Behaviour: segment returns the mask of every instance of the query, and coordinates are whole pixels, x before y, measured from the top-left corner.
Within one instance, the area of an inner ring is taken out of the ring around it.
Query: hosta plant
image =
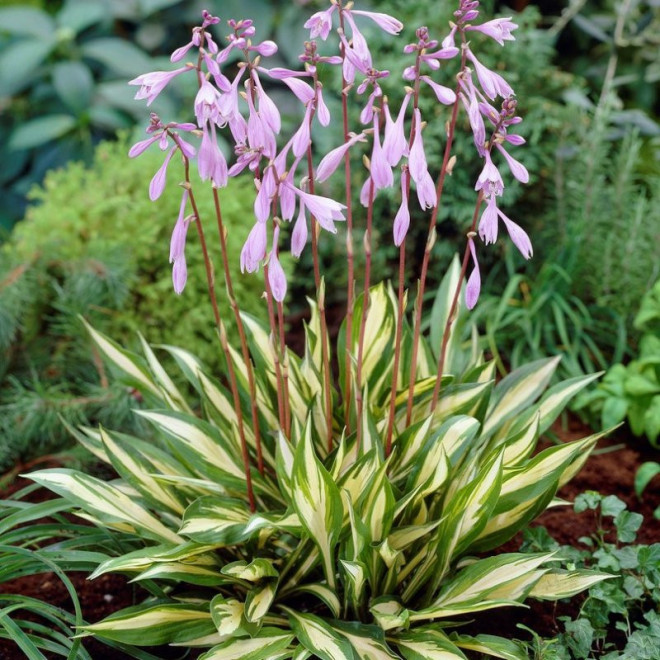
[[[104,429],[76,432],[81,443],[118,472],[119,478],[108,483],[82,473],[63,469],[42,470],[30,476],[72,503],[78,514],[123,537],[92,573],[91,578],[113,571],[128,574],[133,581],[160,584],[159,595],[80,630],[124,644],[143,645],[170,644],[211,647],[203,658],[424,658],[462,658],[464,650],[477,650],[506,658],[525,657],[513,642],[500,638],[462,635],[458,626],[461,616],[496,607],[521,605],[526,597],[555,599],[567,597],[604,578],[601,573],[559,570],[552,552],[487,554],[509,539],[548,506],[558,504],[554,492],[580,469],[598,436],[534,452],[539,436],[590,378],[571,379],[547,389],[558,362],[553,358],[529,364],[494,384],[494,363],[472,362],[462,377],[446,376],[435,413],[427,412],[434,378],[426,360],[420,360],[412,422],[407,425],[405,395],[396,406],[397,439],[388,457],[383,443],[389,412],[378,386],[392,377],[396,300],[382,285],[373,289],[366,329],[372,354],[365,360],[366,401],[359,448],[356,433],[346,434],[339,414],[333,417],[332,451],[328,452],[320,390],[319,316],[315,308],[308,328],[305,356],[288,353],[291,433],[287,439],[281,429],[263,437],[263,473],[251,471],[256,511],[249,508],[236,416],[228,393],[187,350],[166,346],[193,386],[196,415],[182,392],[175,388],[146,342],[144,358],[128,352],[91,328],[96,346],[154,406],[141,414],[155,427],[161,439],[159,446]],[[260,418],[264,428],[278,429],[276,367],[267,330],[245,317],[255,369]],[[235,359],[245,404],[249,388],[239,357]],[[257,454],[252,432],[246,438],[251,456]]]
[[[592,377],[573,378],[548,389],[558,358],[543,359],[520,368],[495,384],[494,367],[461,340],[465,314],[479,299],[478,234],[485,244],[496,241],[499,221],[526,259],[533,252],[527,233],[499,209],[505,186],[496,162],[502,159],[520,182],[529,178],[526,168],[506,151],[525,140],[509,130],[521,122],[510,85],[478,61],[472,49],[479,38],[510,41],[515,24],[507,17],[479,24],[479,2],[462,0],[442,44],[422,26],[406,47],[405,94],[401,107],[391,114],[382,87],[391,72],[378,70],[361,26],[364,20],[395,36],[402,26],[395,18],[335,0],[305,23],[310,32],[299,71],[265,66],[278,49],[272,41],[257,42],[252,20],[230,20],[227,45],[220,50],[212,34],[220,19],[206,12],[191,41],[171,54],[179,68],[146,74],[132,81],[148,104],[178,76],[196,76],[195,123],[166,123],[152,113],[147,138],[130,149],[134,158],[156,142],[167,153],[148,190],[153,201],[160,197],[173,163],[181,162],[182,198],[170,245],[174,290],[181,295],[187,282],[186,234],[193,225],[205,263],[210,299],[226,370],[216,378],[186,349],[143,345],[144,357],[136,357],[90,326],[95,346],[149,404],[139,414],[152,424],[159,439],[156,445],[106,429],[72,429],[82,444],[114,468],[119,478],[108,483],[79,472],[58,469],[35,472],[31,478],[61,495],[79,515],[110,532],[114,541],[79,559],[98,562],[90,577],[121,571],[153,594],[140,604],[77,630],[126,645],[207,647],[203,659],[463,658],[479,651],[506,658],[524,657],[511,640],[461,633],[460,623],[478,611],[521,604],[528,597],[562,599],[604,578],[602,574],[557,569],[552,553],[489,554],[554,502],[555,491],[579,469],[598,437],[534,452],[538,439],[566,404]],[[425,285],[444,185],[456,164],[451,145],[463,107],[482,168],[462,262],[453,264],[436,299],[429,341],[420,332]],[[239,256],[242,269],[254,273],[263,265],[268,328],[240,311],[229,272],[222,204],[226,180],[248,168],[255,182],[255,223]],[[287,348],[283,312],[287,281],[279,259],[280,243],[297,213],[291,234],[291,252],[299,256],[311,234],[315,294],[302,357]],[[347,313],[332,351],[325,311],[325,286],[317,254],[322,229],[334,234],[345,220],[347,249]],[[395,182],[395,170],[402,196],[392,231],[400,251],[398,287],[370,283],[374,197]],[[412,323],[406,320],[405,243],[413,185],[419,205],[431,214]],[[195,162],[202,181],[210,180],[226,289],[239,333],[239,348],[230,345],[218,306],[209,220],[196,202],[201,193],[191,165]],[[430,90],[449,109],[443,164],[436,180],[429,174],[424,147],[420,94]],[[316,163],[312,135],[332,123],[320,74],[340,65],[343,142]],[[365,265],[361,295],[355,296],[354,239],[362,215],[353,205],[352,185],[361,173],[351,159],[366,143],[366,174],[359,198],[366,209],[363,242]],[[280,111],[269,93],[278,84],[288,87],[305,109],[299,129],[279,147]],[[347,193],[341,203],[315,190],[343,164]],[[183,392],[158,359],[156,349],[175,360],[192,387]],[[230,167],[218,145],[216,132],[227,127],[237,159]],[[443,60],[457,62],[452,90],[433,78]],[[356,132],[348,129],[348,98],[364,106]],[[338,26],[335,52],[321,44]]]

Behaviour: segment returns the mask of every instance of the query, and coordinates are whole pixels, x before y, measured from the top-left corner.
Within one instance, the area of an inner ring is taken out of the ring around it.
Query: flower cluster
[[[402,49],[415,60],[401,72],[406,87],[400,107],[393,113],[381,86],[391,72],[376,68],[370,47],[358,24],[361,19],[369,19],[385,32],[397,36],[404,26],[388,14],[354,9],[352,3],[331,2],[329,7],[312,15],[305,24],[310,34],[300,58],[303,70],[264,66],[264,59],[276,54],[278,46],[270,40],[254,43],[255,28],[252,20],[229,20],[225,47],[218,47],[210,30],[221,20],[204,10],[201,25],[194,28],[189,42],[172,53],[171,62],[181,62],[193,48],[198,52],[196,64],[188,63],[171,72],[157,71],[140,76],[129,83],[140,86],[135,98],[146,99],[148,105],[180,74],[195,73],[198,89],[194,104],[196,124],[163,124],[155,114],[147,130],[152,136],[134,146],[129,155],[136,156],[156,141],[167,154],[150,187],[150,198],[157,199],[165,184],[167,167],[178,150],[186,163],[196,157],[199,176],[217,189],[224,187],[229,178],[249,169],[255,180],[254,224],[241,251],[240,264],[243,271],[254,272],[268,260],[268,279],[275,299],[280,303],[287,289],[278,257],[281,223],[293,223],[290,252],[299,257],[308,239],[310,220],[329,232],[336,232],[336,223],[345,220],[346,205],[314,192],[314,181],[323,182],[335,172],[355,145],[369,142],[368,174],[360,192],[361,203],[370,208],[378,191],[395,185],[395,170],[400,170],[401,202],[393,223],[394,244],[402,245],[410,224],[410,188],[414,184],[420,208],[437,213],[439,189],[428,166],[423,135],[425,124],[418,102],[421,91],[429,88],[440,103],[452,107],[460,104],[467,113],[477,152],[485,163],[474,188],[485,208],[479,220],[478,234],[486,244],[496,241],[500,218],[514,243],[527,259],[533,252],[526,232],[497,207],[504,190],[504,181],[492,157],[499,153],[516,179],[527,183],[529,176],[524,166],[507,152],[507,148],[525,143],[522,137],[508,130],[520,122],[512,88],[499,74],[487,68],[475,55],[467,36],[476,31],[504,45],[517,26],[507,17],[475,25],[479,15],[479,1],[461,0],[448,34],[441,42],[431,37],[426,26],[415,31],[416,40]],[[355,133],[347,133],[343,143],[325,155],[313,171],[311,141],[313,121],[328,127],[331,118],[317,71],[319,63],[341,66],[345,95],[353,88],[358,97],[365,97],[359,118],[364,127]],[[285,85],[304,108],[301,123],[282,147],[278,145],[281,123],[280,112],[266,90],[272,83]],[[186,207],[191,201],[190,185],[183,192],[181,210],[173,232],[171,256],[176,292],[180,292],[185,284],[185,230],[194,216],[186,215]],[[432,78],[443,61],[461,59],[455,92]],[[468,236],[468,249],[475,262],[468,289],[467,306],[477,303],[479,275],[473,229]],[[319,55],[316,39],[327,40],[334,28],[337,34],[338,54]],[[228,128],[235,159],[230,166],[219,144],[218,130]],[[234,51],[240,57],[231,80],[221,69]],[[188,131],[202,138],[197,150],[179,135]],[[499,110],[493,104],[501,98]]]

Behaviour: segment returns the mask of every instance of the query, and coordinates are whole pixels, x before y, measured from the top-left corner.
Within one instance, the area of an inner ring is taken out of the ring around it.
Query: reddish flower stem
[[[447,133],[447,139],[441,168],[436,188],[437,202],[433,209],[429,223],[428,236],[423,257],[419,283],[415,306],[415,314],[412,349],[406,417],[407,427],[411,421],[418,355],[421,327],[423,300],[431,252],[435,241],[435,230],[439,213],[453,142],[460,100],[459,96],[461,84],[457,82],[455,91],[456,99],[453,105]],[[461,59],[460,73],[464,70],[466,62],[466,54],[463,48]]]
[[[217,188],[212,187],[221,248],[221,253],[228,299],[235,318],[240,340],[243,360],[246,367],[251,403],[252,424],[255,440],[258,470],[263,476],[264,468],[258,414],[256,388],[253,365],[249,352],[244,326],[240,315],[240,311],[234,295],[232,279],[228,263],[228,255],[226,243],[226,234],[222,218],[220,201]]]
[[[215,288],[213,265],[210,259],[202,225],[189,177],[189,160],[184,157],[184,165],[186,186],[189,192],[189,198],[195,217],[195,224],[200,242],[205,266],[209,295],[216,325],[219,333],[221,346],[226,360],[228,377],[232,394],[234,408],[237,418],[242,457],[244,467],[249,505],[251,512],[256,511],[256,507],[251,475],[249,454],[245,435],[243,419],[236,377],[223,323],[220,316]]]
[[[346,212],[346,240],[348,275],[347,292],[346,330],[345,337],[344,376],[344,421],[347,433],[351,432],[350,416],[351,402],[351,354],[354,296],[354,269],[353,236],[352,195],[350,157],[348,150],[344,157]],[[347,82],[342,72],[342,112],[344,139],[346,143],[349,139],[348,111],[347,98]],[[340,29],[344,31],[344,20],[341,2],[338,2]],[[342,60],[345,59],[345,46],[340,42],[340,53]]]
[[[331,386],[331,374],[329,354],[329,340],[325,304],[325,293],[321,294],[321,285],[320,264],[318,248],[319,223],[313,215],[311,219],[312,243],[312,249],[314,268],[314,275],[320,323],[323,374],[324,380],[324,399],[327,445],[328,454],[332,451],[333,440],[332,433],[332,409]],[[309,186],[309,192],[314,194],[314,178],[311,145],[307,149],[307,155]]]
[[[357,430],[357,437],[356,441],[358,454],[360,449],[362,437],[362,419],[363,405],[362,382],[362,373],[364,346],[364,338],[368,313],[371,263],[371,250],[374,192],[374,184],[373,179],[370,179],[369,195],[367,217],[367,225],[364,240],[365,262],[365,270],[363,294],[361,319],[359,331],[356,376]]]
[[[452,326],[455,320],[461,288],[466,274],[470,255],[469,242],[466,242],[466,247],[464,253],[460,275],[454,294],[443,333],[437,368],[437,377],[433,392],[431,407],[431,414],[436,409],[438,402],[442,376],[444,368],[446,356],[446,352]],[[483,193],[481,190],[478,195],[473,214],[471,227],[467,235],[469,237],[473,236],[476,228],[480,210],[483,200]]]

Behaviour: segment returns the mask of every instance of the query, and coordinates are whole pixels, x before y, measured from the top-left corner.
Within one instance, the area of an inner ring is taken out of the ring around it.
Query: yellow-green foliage
[[[208,301],[207,281],[195,225],[190,225],[186,253],[189,273],[187,285],[181,297],[174,293],[171,281],[171,267],[168,262],[170,236],[178,215],[181,188],[175,184],[184,173],[175,158],[170,166],[168,184],[160,200],[151,203],[148,196],[148,183],[165,156],[155,145],[137,159],[128,159],[128,141],[122,140],[116,143],[101,143],[90,168],[76,162],[47,175],[43,187],[34,189],[30,195],[33,202],[25,220],[17,225],[8,248],[20,260],[31,261],[37,254],[63,266],[96,259],[102,261],[108,254],[121,254],[129,266],[129,295],[121,309],[107,309],[108,331],[129,341],[127,334],[139,329],[151,342],[193,347],[205,361],[215,362],[219,351],[211,308]],[[235,292],[241,308],[257,316],[264,317],[263,274],[241,274],[238,261],[240,250],[254,220],[252,209],[253,192],[249,177],[231,181],[220,194]],[[221,312],[231,338],[235,333],[233,315],[227,301],[220,257],[220,248],[212,196],[207,186],[200,184],[194,190],[211,255],[216,265],[215,277]]]

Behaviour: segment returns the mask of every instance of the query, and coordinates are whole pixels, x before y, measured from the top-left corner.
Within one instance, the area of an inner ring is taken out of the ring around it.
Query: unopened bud
[[[369,171],[371,170],[371,166],[369,157],[367,155],[363,155],[363,158],[362,158],[365,168]]]
[[[453,170],[455,165],[457,161],[457,159],[456,155],[452,155],[449,160],[447,164],[446,170],[447,174],[451,176],[453,174]]]
[[[437,238],[437,232],[435,227],[433,227],[427,239],[426,250],[429,254],[431,252],[436,242]]]

